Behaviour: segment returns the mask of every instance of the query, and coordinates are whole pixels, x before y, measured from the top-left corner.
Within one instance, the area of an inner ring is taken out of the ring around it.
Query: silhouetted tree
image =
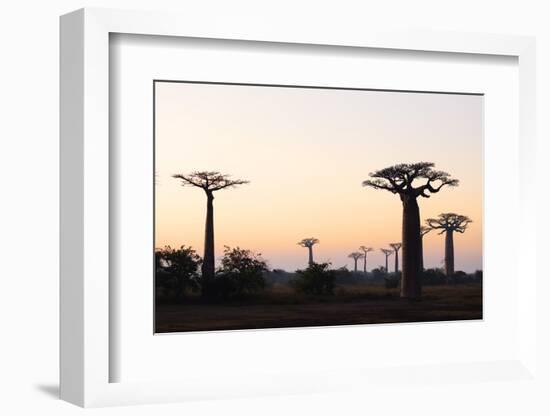
[[[260,253],[255,253],[249,250],[238,248],[240,247],[232,248],[224,246],[224,255],[221,260],[221,264],[216,274],[213,285],[213,294],[224,299],[234,298],[238,298],[255,293],[261,290],[265,287],[265,283],[264,273],[268,271],[267,264]]]
[[[249,181],[237,179],[233,179],[228,175],[213,171],[199,171],[185,175],[176,173],[173,177],[181,180],[182,186],[192,186],[200,188],[205,192],[207,199],[207,206],[205,230],[204,252],[202,268],[203,290],[203,296],[208,294],[209,282],[214,278],[215,272],[214,229],[214,211],[213,206],[214,192],[235,186],[249,183]]]
[[[393,250],[381,248],[380,250],[382,251],[385,256],[385,270],[387,274],[389,272],[388,267],[388,257],[392,255],[393,254]]]
[[[313,256],[313,247],[314,245],[319,243],[319,240],[316,238],[306,238],[297,243],[297,244],[301,246],[302,247],[308,248],[309,254],[309,259],[308,264],[311,265],[314,263]]]
[[[363,270],[366,275],[367,272],[367,253],[373,251],[373,248],[365,246],[360,246],[359,248],[363,253],[364,254],[363,259],[364,259],[363,266]]]
[[[197,270],[202,260],[191,247],[182,246],[178,249],[174,249],[169,246],[165,246],[164,249],[155,249],[155,286],[165,292],[169,292],[173,294],[175,300],[179,301],[184,295],[187,289],[195,290],[199,290],[198,275]]]
[[[399,250],[401,249],[402,245],[401,243],[391,243],[390,246],[394,250],[395,254],[395,273],[398,273],[399,269]]]
[[[296,277],[290,280],[289,284],[297,291],[308,294],[321,295],[333,295],[336,276],[336,271],[330,269],[330,263],[312,263],[304,270],[296,270]]]
[[[437,230],[442,230],[437,234],[441,234],[445,233],[445,273],[448,279],[452,277],[454,273],[454,247],[453,236],[454,232],[464,233],[468,225],[473,221],[466,216],[453,213],[442,213],[436,218],[431,218],[426,220],[427,225],[432,229]]]
[[[399,164],[370,173],[372,179],[363,181],[363,186],[385,190],[399,195],[403,208],[402,235],[403,252],[401,290],[400,296],[413,299],[421,297],[421,272],[420,247],[421,243],[420,230],[420,215],[417,197],[427,197],[431,194],[439,192],[443,186],[458,186],[458,180],[452,179],[448,173],[441,171],[434,170],[434,164],[429,162],[422,162],[410,164]],[[419,184],[415,184],[419,181],[423,182]]]
[[[353,252],[348,255],[348,258],[352,258],[354,261],[354,272],[357,273],[357,264],[358,260],[362,258],[364,255],[363,253],[357,252]]]
[[[420,270],[423,271],[424,269],[424,265],[423,246],[423,238],[427,233],[431,231],[431,227],[423,226],[423,224],[420,228]]]

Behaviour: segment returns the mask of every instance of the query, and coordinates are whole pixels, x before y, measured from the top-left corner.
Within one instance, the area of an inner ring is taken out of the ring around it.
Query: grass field
[[[275,285],[253,298],[225,303],[205,303],[199,298],[190,297],[180,304],[157,304],[155,317],[157,333],[170,332],[294,327],[382,323],[463,320],[482,319],[482,284],[467,284],[431,286],[424,287],[422,300],[413,302],[400,298],[398,289],[388,289],[379,285],[338,285],[333,296],[310,296],[297,294],[287,285]]]

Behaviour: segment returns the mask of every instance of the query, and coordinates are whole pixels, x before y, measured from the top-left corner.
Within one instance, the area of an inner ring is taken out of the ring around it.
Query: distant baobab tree
[[[399,195],[403,208],[402,235],[403,252],[401,288],[400,295],[406,298],[415,299],[421,297],[421,269],[420,250],[421,246],[420,227],[420,214],[417,200],[419,196],[428,198],[431,194],[439,192],[443,186],[458,186],[458,179],[452,179],[448,173],[441,171],[434,170],[434,163],[426,162],[409,164],[398,164],[370,173],[372,179],[363,181],[363,186],[385,190]],[[417,181],[423,182],[415,185]]]
[[[439,234],[445,233],[445,256],[444,260],[445,266],[445,273],[448,279],[454,274],[454,250],[453,233],[455,232],[464,233],[468,225],[473,221],[466,216],[453,213],[442,213],[436,218],[430,218],[426,220],[427,225],[432,229],[437,230],[441,230]]]
[[[301,246],[302,247],[308,248],[309,254],[309,259],[308,264],[311,265],[314,263],[313,256],[313,247],[314,245],[319,243],[319,240],[316,238],[306,238],[297,243],[297,244]]]
[[[373,251],[373,248],[369,247],[363,245],[358,248],[363,252],[363,270],[366,275],[367,272],[367,253]]]
[[[359,252],[353,252],[349,254],[348,257],[353,259],[354,261],[354,272],[357,273],[357,264],[358,260],[362,258],[364,255],[363,253]]]
[[[181,186],[192,186],[200,188],[205,192],[207,199],[207,205],[205,231],[204,251],[202,267],[203,289],[203,294],[207,294],[210,281],[214,278],[215,272],[214,229],[214,210],[213,208],[214,192],[224,189],[234,187],[240,185],[250,183],[247,180],[233,179],[228,175],[213,171],[197,171],[186,175],[182,174],[174,174],[172,178],[181,179]]]
[[[390,246],[394,250],[395,254],[395,273],[398,273],[399,269],[399,250],[401,249],[402,245],[401,243],[391,243]]]
[[[423,271],[424,269],[424,265],[423,246],[423,237],[432,230],[430,227],[424,226],[422,225],[420,228],[420,270]]]
[[[387,274],[388,272],[388,257],[392,255],[393,254],[393,250],[381,248],[380,250],[382,251],[385,256],[385,270]]]

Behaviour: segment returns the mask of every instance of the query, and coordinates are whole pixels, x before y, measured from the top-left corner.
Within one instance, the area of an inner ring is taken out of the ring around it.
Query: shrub
[[[335,279],[336,275],[335,271],[329,269],[331,263],[311,263],[307,269],[296,271],[296,277],[289,282],[292,287],[297,291],[302,293],[320,295],[333,295],[334,293]]]
[[[225,246],[224,255],[221,261],[221,267],[217,270],[215,278],[211,283],[213,295],[225,299],[236,298],[255,293],[263,289],[266,283],[264,277],[264,273],[267,272],[267,263],[261,258],[261,254],[257,254],[249,250]]]
[[[351,271],[345,266],[334,270],[335,274],[335,280],[336,284],[351,284],[351,285],[364,283],[368,279],[364,272],[360,271],[357,272]]]
[[[370,272],[372,279],[373,280],[378,281],[382,281],[387,275],[386,271],[384,267],[380,266],[380,267],[374,269]]]
[[[401,272],[396,273],[386,274],[384,277],[385,286],[386,288],[391,289],[399,287],[400,282],[401,278]]]
[[[271,271],[269,271],[263,274],[266,280],[266,283],[272,284],[276,283],[280,283],[284,284],[288,283],[289,280],[293,273],[289,273],[282,269],[274,269]]]
[[[155,252],[155,283],[157,294],[161,297],[166,297],[181,300],[187,290],[196,291],[199,289],[198,268],[201,263],[201,257],[190,247],[181,246],[178,250],[166,245],[163,249],[157,249]]]
[[[447,279],[445,273],[440,269],[432,268],[434,269],[427,269],[423,271],[422,276],[422,285],[430,286],[431,285],[438,285],[445,284]]]

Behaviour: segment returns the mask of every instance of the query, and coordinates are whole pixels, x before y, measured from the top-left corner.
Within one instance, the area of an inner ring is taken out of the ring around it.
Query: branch
[[[366,187],[371,187],[377,189],[382,189],[387,190],[393,193],[398,193],[397,186],[393,186],[393,187],[384,182],[384,181],[380,179],[376,179],[374,180],[366,180],[362,182],[362,185]]]
[[[420,228],[420,232],[421,236],[423,236],[430,232],[432,229],[432,228],[425,226],[421,226]]]
[[[224,174],[214,171],[197,171],[187,175],[179,174],[172,175],[173,177],[182,181],[182,186],[189,185],[195,186],[201,188],[207,192],[212,192],[240,185],[250,183],[246,180],[236,179],[231,179],[229,175]]]
[[[416,190],[417,194],[418,195],[429,199],[429,195],[425,192],[427,191],[433,194],[439,192],[444,186],[448,186],[455,187],[459,185],[459,181],[450,177],[449,173],[442,171],[431,171],[426,174],[427,182]],[[434,187],[432,183],[437,181],[441,182],[438,186]]]
[[[189,185],[190,185],[204,189],[205,189],[204,183],[200,182],[199,181],[194,179],[193,175],[188,175],[176,174],[171,177],[182,180],[182,186]]]
[[[227,180],[224,184],[214,187],[210,188],[211,191],[216,191],[224,189],[230,187],[238,186],[239,185],[246,184],[250,183],[250,181],[244,180]]]

